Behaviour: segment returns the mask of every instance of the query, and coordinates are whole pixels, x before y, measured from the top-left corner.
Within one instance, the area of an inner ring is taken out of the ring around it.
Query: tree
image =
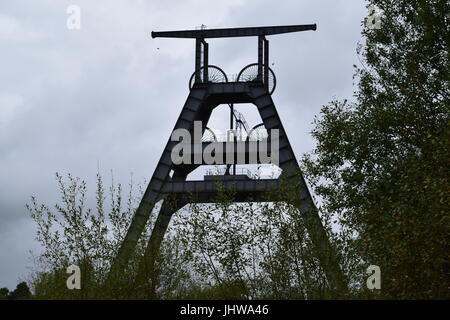
[[[29,288],[26,282],[21,282],[17,285],[16,289],[9,294],[9,299],[14,300],[25,300],[30,298],[31,297],[31,293]]]
[[[37,273],[33,282],[36,298],[71,299],[104,298],[108,291],[103,287],[103,283],[109,270],[112,259],[115,255],[127,229],[128,225],[136,207],[134,185],[130,181],[130,188],[127,198],[123,198],[122,184],[116,184],[112,181],[109,190],[110,205],[106,206],[106,199],[105,190],[101,176],[97,175],[95,198],[96,208],[92,209],[87,206],[87,186],[85,182],[68,174],[66,178],[57,173],[56,178],[60,189],[61,201],[52,208],[46,205],[38,203],[34,196],[27,206],[32,218],[37,224],[37,239],[43,247],[43,252],[38,258],[36,263]],[[66,286],[67,275],[66,270],[71,263],[80,267],[82,283],[81,290],[68,290]],[[120,281],[129,282],[136,266],[136,259],[132,259],[129,268],[130,272],[122,275]],[[143,250],[145,243],[146,235],[144,235],[137,250]]]
[[[442,0],[375,0],[370,2],[382,10],[381,29],[364,27],[365,44],[359,45],[358,52],[362,57],[362,67],[356,69],[356,77],[359,82],[354,101],[333,101],[322,108],[321,117],[315,119],[315,127],[312,133],[318,144],[312,153],[304,157],[303,165],[316,193],[322,200],[322,210],[340,221],[340,228],[353,235],[342,244],[350,251],[361,256],[359,266],[361,275],[368,265],[375,264],[381,267],[382,281],[381,295],[386,298],[448,298],[450,285],[448,256],[449,248],[448,228],[449,224],[448,203],[449,89],[448,67],[449,29],[449,2]]]
[[[6,300],[8,297],[9,293],[9,289],[5,287],[1,288],[0,289],[0,300]]]

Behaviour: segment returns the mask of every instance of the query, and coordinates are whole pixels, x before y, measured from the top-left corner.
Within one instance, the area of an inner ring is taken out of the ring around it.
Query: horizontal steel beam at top
[[[316,30],[317,28],[316,24],[308,24],[306,25],[299,25],[277,26],[255,27],[234,28],[214,29],[189,30],[175,31],[163,31],[157,32],[153,31],[151,34],[152,38],[162,37],[167,38],[202,38],[200,39],[211,38],[236,37],[259,36],[264,36],[311,30]]]

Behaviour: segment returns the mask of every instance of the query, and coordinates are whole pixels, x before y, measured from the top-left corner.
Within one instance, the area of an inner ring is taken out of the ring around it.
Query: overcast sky
[[[194,68],[194,41],[185,39],[150,39],[151,31],[192,29],[203,24],[210,28],[301,24],[317,23],[318,30],[270,37],[270,63],[276,74],[278,82],[273,98],[297,157],[313,148],[313,141],[310,137],[311,123],[322,106],[334,98],[351,98],[355,89],[352,78],[354,64],[358,64],[356,45],[360,39],[361,22],[367,14],[363,0],[224,0],[220,1],[202,0],[157,1],[131,0],[20,0],[8,1],[0,1],[0,287],[14,288],[19,280],[27,278],[30,251],[39,252],[39,244],[34,240],[36,228],[24,206],[32,195],[51,206],[59,197],[54,174],[68,172],[87,180],[90,188],[98,168],[106,176],[113,170],[116,181],[127,183],[131,173],[139,179],[150,178],[188,94],[188,80]],[[257,61],[256,38],[210,39],[210,63],[219,66],[229,74],[237,74],[244,65]],[[72,4],[81,7],[81,30],[67,29],[67,7]],[[247,113],[250,127],[259,123],[254,108],[247,106],[238,110]],[[228,123],[225,112],[218,111],[212,119],[215,128]]]

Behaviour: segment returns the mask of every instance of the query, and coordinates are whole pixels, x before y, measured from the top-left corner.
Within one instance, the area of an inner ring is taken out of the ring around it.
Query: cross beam
[[[317,28],[316,24],[309,24],[305,25],[274,26],[258,27],[231,28],[215,29],[188,30],[178,31],[163,31],[157,32],[153,31],[151,34],[152,38],[162,37],[167,38],[199,38],[203,39],[208,38],[240,37],[257,36],[265,36],[311,30],[316,30]]]

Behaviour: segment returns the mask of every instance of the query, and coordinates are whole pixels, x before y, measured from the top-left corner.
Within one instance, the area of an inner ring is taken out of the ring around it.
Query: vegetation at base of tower
[[[356,69],[357,89],[354,100],[334,101],[323,107],[312,134],[317,143],[313,153],[303,156],[302,169],[317,198],[322,219],[349,283],[347,298],[368,299],[449,299],[450,286],[449,263],[448,165],[449,135],[449,82],[448,75],[449,3],[443,0],[371,0],[384,12],[380,29],[370,29],[363,24],[365,43],[358,46],[363,66]],[[189,205],[175,214],[157,257],[154,274],[149,276],[156,289],[155,294],[149,292],[147,285],[133,283],[155,218],[153,214],[125,272],[105,286],[106,276],[142,194],[142,190],[131,183],[124,199],[122,185],[112,183],[106,194],[102,178],[97,176],[96,207],[88,210],[86,184],[78,178],[57,176],[61,194],[60,204],[52,208],[39,204],[34,197],[28,207],[38,227],[37,239],[43,246],[43,253],[36,258],[35,270],[29,282],[34,298],[51,299],[137,298],[178,299],[316,299],[337,298],[336,293],[329,290],[326,279],[314,253],[302,218],[297,209],[286,202],[232,204],[233,192],[219,192],[215,204]],[[381,270],[381,289],[372,291],[366,288],[366,267],[377,264]],[[79,265],[81,270],[81,290],[68,290],[66,267],[71,264]],[[285,197],[292,196],[293,191],[288,184],[276,191]]]
[[[110,282],[105,281],[109,269],[127,229],[143,191],[130,183],[125,200],[122,185],[112,183],[106,196],[102,177],[97,174],[96,198],[96,209],[89,209],[86,204],[88,199],[86,183],[68,174],[65,178],[58,173],[56,177],[60,188],[61,202],[52,208],[38,203],[34,197],[27,207],[38,226],[37,239],[45,250],[36,259],[35,269],[30,281],[35,298],[42,299],[144,299],[148,298],[167,299],[310,299],[333,298],[320,265],[315,256],[301,216],[296,208],[286,202],[233,204],[233,191],[220,191],[212,204],[191,204],[175,213],[156,260],[155,274],[145,276],[155,282],[156,291],[154,296],[145,283],[134,284],[139,263],[143,259],[145,249],[155,218],[155,209],[125,272]],[[79,265],[81,272],[81,290],[69,290],[65,284],[69,275],[65,271],[70,264]],[[289,201],[289,195],[295,198],[297,193],[286,183],[277,192]]]
[[[312,134],[317,142],[314,152],[304,157],[303,162],[308,181],[313,185],[315,194],[322,199],[322,211],[334,216],[342,225],[355,233],[353,245],[364,261],[380,266],[382,273],[382,297],[397,299],[446,299],[450,298],[449,229],[450,224],[448,191],[449,165],[449,47],[450,3],[443,0],[411,1],[376,0],[372,2],[385,12],[380,29],[364,28],[365,44],[358,46],[363,66],[357,69],[356,77],[360,83],[354,101],[334,101],[323,107]]]

